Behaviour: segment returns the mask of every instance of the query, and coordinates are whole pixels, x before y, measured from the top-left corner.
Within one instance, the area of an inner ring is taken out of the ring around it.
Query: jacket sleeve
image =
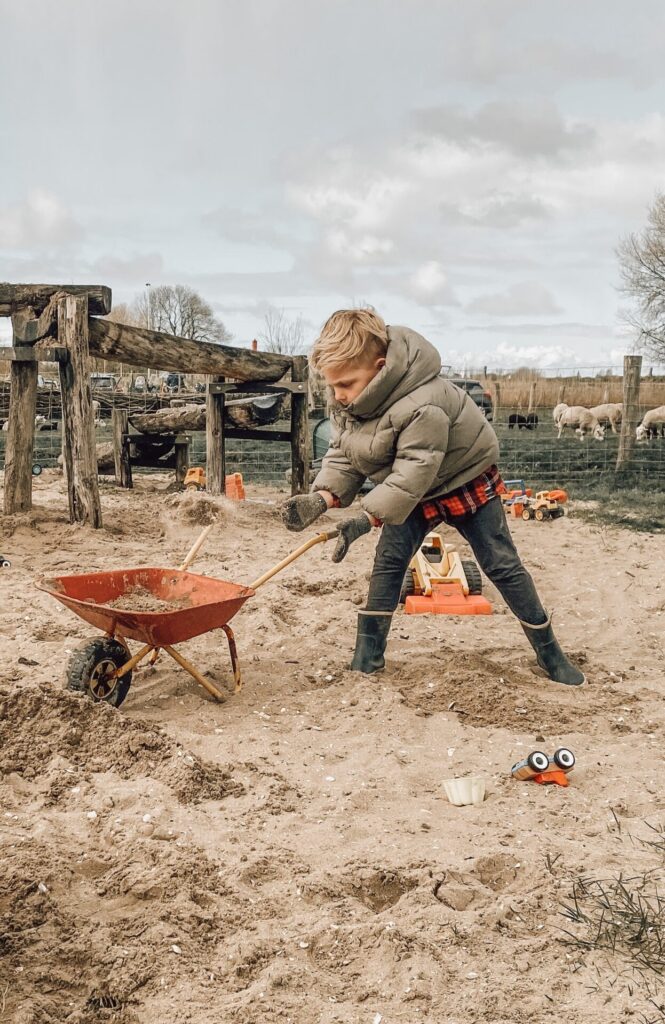
[[[403,523],[414,508],[423,499],[434,483],[446,453],[448,441],[450,422],[444,411],[436,406],[424,406],[417,410],[400,432],[397,440],[396,453],[391,471],[384,481],[378,485],[364,497],[361,503],[364,510],[387,524],[396,525]]]
[[[351,504],[365,481],[365,475],[354,468],[347,456],[338,448],[339,438],[339,429],[333,421],[330,446],[323,459],[321,468],[311,487],[311,491],[328,490],[339,498],[341,507],[346,507]]]

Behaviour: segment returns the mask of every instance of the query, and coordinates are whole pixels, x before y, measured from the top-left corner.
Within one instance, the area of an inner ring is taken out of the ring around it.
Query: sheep
[[[602,426],[610,426],[613,433],[617,434],[617,426],[621,426],[622,416],[622,403],[606,403],[591,408],[590,411],[597,419]]]
[[[559,420],[561,416],[569,407],[567,403],[561,402],[554,407],[553,412],[553,419],[555,426],[559,426]]]
[[[596,417],[592,414],[590,410],[581,406],[572,406],[563,411],[558,420],[558,438],[560,438],[565,427],[573,428],[582,442],[587,430],[596,440],[603,441],[605,436],[604,428],[599,423]]]
[[[636,429],[636,439],[640,441],[658,436],[659,430],[661,436],[665,436],[665,404],[646,412],[641,422]]]
[[[3,422],[2,427],[2,431],[4,432],[8,432],[9,428],[9,420],[7,420]]]

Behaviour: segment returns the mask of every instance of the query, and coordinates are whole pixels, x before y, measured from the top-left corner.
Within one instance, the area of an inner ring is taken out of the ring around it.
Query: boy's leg
[[[421,507],[417,505],[404,523],[397,526],[391,525],[383,525],[377,546],[365,610],[370,611],[393,613],[397,607],[403,579],[410,560],[421,545],[426,535],[432,527],[424,517]]]
[[[531,645],[536,653],[540,665],[553,680],[570,685],[578,685],[584,681],[584,675],[568,660],[556,641],[549,617],[542,604],[530,575],[522,563],[511,536],[500,499],[494,498],[476,512],[455,522],[455,526],[471,547],[481,568],[499,591],[509,607],[519,620]]]
[[[384,654],[393,614],[399,602],[399,596],[404,576],[409,563],[430,528],[419,505],[400,526],[384,525],[377,547],[366,606],[359,612],[356,645],[351,669],[367,673],[379,671],[384,667]]]

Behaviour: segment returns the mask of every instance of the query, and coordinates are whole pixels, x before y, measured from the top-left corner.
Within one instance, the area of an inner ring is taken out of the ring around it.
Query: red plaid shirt
[[[471,481],[447,494],[425,501],[421,505],[425,518],[432,527],[442,522],[449,523],[454,520],[475,512],[496,496],[506,492],[506,488],[497,468],[494,464]]]

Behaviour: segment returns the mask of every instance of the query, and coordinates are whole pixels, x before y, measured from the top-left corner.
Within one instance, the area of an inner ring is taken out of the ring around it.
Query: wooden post
[[[558,391],[558,396],[556,404],[562,404],[565,400],[566,384],[561,384]]]
[[[225,394],[213,394],[208,392],[206,400],[206,490],[211,494],[216,495],[225,494],[225,479],[226,473],[225,450],[224,419]],[[223,382],[224,377],[217,375],[208,378],[209,382]]]
[[[636,429],[639,418],[639,397],[642,361],[642,356],[636,355],[625,355],[624,360],[623,397],[623,408],[621,428],[616,466],[617,471],[626,468],[630,462],[636,438]]]
[[[177,488],[181,489],[184,484],[185,477],[189,468],[189,453],[191,438],[188,434],[177,434],[175,440],[175,480]]]
[[[501,407],[501,385],[497,380],[495,383],[495,392],[493,416],[493,422],[498,424]]]
[[[306,356],[293,356],[292,379],[295,383],[302,381],[304,386],[302,393],[291,393],[291,465],[292,471],[291,484],[292,496],[309,491],[310,446],[308,414],[308,361]]]
[[[100,528],[102,523],[90,381],[90,362],[88,346],[88,300],[86,295],[69,295],[58,304],[58,329],[59,341],[67,350],[68,360],[60,365],[62,416],[63,458],[67,479],[70,516],[70,522],[87,522],[95,528]]]
[[[7,441],[5,455],[4,514],[8,515],[29,510],[32,506],[32,472],[37,391],[38,363],[34,361],[12,361],[10,369],[10,393]]]
[[[535,406],[536,383],[532,382],[529,387],[528,404],[527,413],[533,413]]]
[[[133,488],[130,452],[130,443],[128,434],[129,428],[129,420],[128,411],[113,407],[112,412],[112,428],[116,484],[121,487],[129,489]]]

